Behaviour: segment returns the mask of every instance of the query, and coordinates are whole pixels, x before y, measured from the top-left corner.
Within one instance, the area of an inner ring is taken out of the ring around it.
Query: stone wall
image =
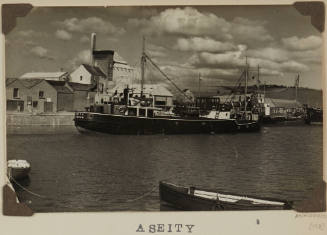
[[[39,125],[40,126],[57,126],[68,125],[73,126],[74,124],[74,113],[72,112],[67,112],[52,114],[40,114],[18,113],[11,113],[7,112],[6,119],[7,123],[5,123],[9,126]]]

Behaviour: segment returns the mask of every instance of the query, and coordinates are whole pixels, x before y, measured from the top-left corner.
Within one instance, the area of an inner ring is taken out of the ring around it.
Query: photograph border
[[[319,205],[323,205],[325,212],[315,213],[305,213],[290,211],[234,212],[92,212],[38,213],[32,214],[28,207],[23,205],[18,209],[13,207],[16,201],[8,186],[4,186],[0,203],[0,210],[8,212],[7,215],[21,215],[19,216],[8,216],[1,214],[0,219],[0,231],[4,229],[9,234],[29,233],[45,234],[77,234],[136,234],[140,224],[144,227],[144,233],[150,233],[150,226],[161,224],[194,224],[194,234],[238,234],[246,232],[250,234],[324,234],[327,230],[326,193],[326,174],[327,170],[326,155],[326,145],[323,150],[323,181],[318,191],[323,191],[325,196],[324,200],[313,198]],[[45,1],[33,1],[26,1],[35,6],[83,6],[87,7],[96,6],[147,6],[162,5],[173,6],[222,5],[290,5],[296,1],[279,0],[269,3],[261,0],[251,1],[200,1],[167,1],[109,1],[98,0],[91,3],[87,1]],[[1,138],[0,147],[1,158],[0,162],[2,169],[6,169],[6,134],[5,83],[4,78],[0,86],[1,92],[0,106],[1,110],[0,125]],[[323,106],[326,110],[327,99],[326,94],[327,85],[326,76],[326,16],[326,3],[323,7],[324,18],[323,47],[323,69],[322,74],[323,86]],[[2,5],[1,24],[9,18],[9,27],[5,23],[4,31],[9,30],[16,18],[12,13],[7,14]],[[321,28],[319,17],[315,14],[311,19],[313,24]],[[3,33],[1,39],[1,57],[5,58],[4,49],[5,45]],[[326,144],[326,115],[324,115],[323,138]],[[0,178],[2,185],[6,185],[5,172],[1,171]],[[27,12],[16,10],[20,8],[14,7],[15,15],[22,16]],[[0,60],[3,62],[0,71],[5,79],[5,73],[4,60]],[[301,14],[310,14],[307,9],[312,9],[308,4]],[[2,1],[2,4],[10,4],[14,1]],[[187,229],[177,234],[188,234]],[[166,231],[160,234],[172,234]],[[4,199],[9,201],[1,201]]]

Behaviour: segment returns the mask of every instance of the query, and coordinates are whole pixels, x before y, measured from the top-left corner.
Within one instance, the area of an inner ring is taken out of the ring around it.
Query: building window
[[[33,101],[33,108],[36,108],[38,105],[38,101]]]
[[[145,109],[139,109],[139,116],[144,117],[145,117],[146,111]]]
[[[81,74],[80,79],[81,82],[83,80],[83,76]]]
[[[18,88],[14,88],[13,91],[13,98],[19,98],[19,89]]]
[[[104,88],[104,84],[102,83],[100,83],[99,86],[99,92],[102,93],[103,93]]]
[[[44,95],[44,91],[39,91],[39,99],[44,99],[45,98]]]

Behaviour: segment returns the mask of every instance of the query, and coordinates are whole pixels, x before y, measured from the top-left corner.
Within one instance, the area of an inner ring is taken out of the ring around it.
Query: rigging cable
[[[193,100],[187,96],[172,80],[156,65],[148,55],[144,53],[146,58],[147,58],[156,69],[169,81],[170,81],[173,86],[188,99],[191,101]]]

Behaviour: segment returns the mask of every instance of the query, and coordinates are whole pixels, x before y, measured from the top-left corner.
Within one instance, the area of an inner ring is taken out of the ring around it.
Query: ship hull
[[[258,130],[258,123],[250,123],[247,125],[239,125],[235,120],[229,119],[224,120],[212,119],[185,119],[179,118],[159,117],[151,118],[117,115],[110,114],[92,113],[83,112],[81,113],[76,113],[74,121],[78,130],[90,130],[98,132],[113,134],[201,134],[208,133],[212,134],[237,132],[241,130],[251,131]]]
[[[217,198],[205,197],[194,194],[189,193],[190,188],[185,187],[171,184],[164,182],[159,182],[159,189],[160,201],[166,203],[172,207],[175,208],[187,211],[195,211],[238,210],[283,210],[292,209],[292,202],[277,199],[258,197],[248,196],[222,192],[216,192],[208,190],[199,189],[207,195],[219,193],[224,194],[220,196],[222,200],[218,200]],[[249,199],[259,200],[265,200],[265,204],[261,201],[261,203],[250,203],[250,201],[244,200],[233,201],[223,200],[223,198],[229,198],[241,197],[239,196]],[[193,187],[196,191],[195,187]]]

